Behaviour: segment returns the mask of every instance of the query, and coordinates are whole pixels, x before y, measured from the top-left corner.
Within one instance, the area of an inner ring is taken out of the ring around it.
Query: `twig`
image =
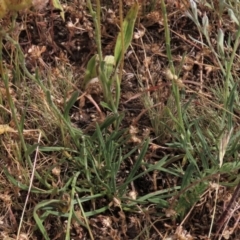
[[[239,182],[233,194],[231,199],[226,208],[219,218],[216,224],[217,228],[216,235],[215,240],[229,217],[231,215],[231,211],[232,207],[237,200],[240,194],[240,182]]]

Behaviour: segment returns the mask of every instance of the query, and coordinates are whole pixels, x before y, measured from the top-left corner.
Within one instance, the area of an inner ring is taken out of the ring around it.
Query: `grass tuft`
[[[237,206],[239,195],[239,85],[239,7],[236,1],[223,1],[217,5],[214,0],[207,3],[203,1],[178,2],[164,1],[143,1],[139,3],[121,1],[113,3],[87,0],[79,3],[53,1],[53,6],[36,10],[34,4],[30,11],[6,14],[7,5],[0,4],[0,64],[0,169],[0,239],[7,239],[71,239],[79,238],[94,239],[187,239],[200,238],[217,239],[238,237],[239,210]]]

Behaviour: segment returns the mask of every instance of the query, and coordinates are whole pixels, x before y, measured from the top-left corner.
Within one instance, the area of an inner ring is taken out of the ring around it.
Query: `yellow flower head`
[[[31,6],[32,2],[32,0],[5,0],[5,2],[7,6],[8,10],[13,11],[19,11],[27,8]]]
[[[32,2],[32,0],[0,0],[0,19],[4,17],[10,11],[19,11],[27,8],[31,6]]]
[[[0,3],[0,19],[4,17],[8,11],[7,8],[6,4],[4,0],[1,0]]]

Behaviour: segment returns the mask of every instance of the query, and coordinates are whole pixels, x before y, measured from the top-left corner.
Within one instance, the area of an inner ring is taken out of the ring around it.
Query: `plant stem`
[[[164,0],[161,0],[161,8],[163,13],[164,19],[165,38],[166,42],[166,46],[167,56],[169,61],[171,73],[174,75],[175,75],[175,71],[172,58],[170,43],[170,33],[168,23],[168,19],[166,10],[166,6]],[[173,92],[177,107],[178,117],[179,124],[178,127],[180,126],[180,130],[179,128],[178,130],[186,136],[185,131],[184,125],[182,117],[182,112],[180,98],[179,88],[177,84],[173,81],[173,85],[172,83],[173,88]]]

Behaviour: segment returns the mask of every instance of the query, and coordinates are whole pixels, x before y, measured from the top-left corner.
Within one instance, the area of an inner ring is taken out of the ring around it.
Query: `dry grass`
[[[0,128],[0,239],[176,239],[237,239],[240,233],[239,224],[239,100],[238,43],[239,39],[238,20],[239,7],[237,1],[225,1],[222,6],[216,1],[205,2],[166,1],[166,13],[162,1],[141,1],[140,8],[132,42],[125,55],[121,84],[121,93],[118,111],[114,113],[104,107],[102,94],[86,93],[82,86],[88,61],[97,51],[95,40],[94,24],[85,2],[76,0],[63,3],[66,20],[65,24],[57,11],[52,11],[50,4],[34,12],[27,11],[11,16],[7,16],[1,20],[1,35]],[[103,56],[112,55],[119,27],[119,2],[102,1],[101,36]],[[221,40],[220,29],[224,32],[224,41]],[[132,5],[130,1],[123,1],[128,6]],[[111,88],[113,96],[117,89]],[[129,7],[123,10],[125,16]]]

